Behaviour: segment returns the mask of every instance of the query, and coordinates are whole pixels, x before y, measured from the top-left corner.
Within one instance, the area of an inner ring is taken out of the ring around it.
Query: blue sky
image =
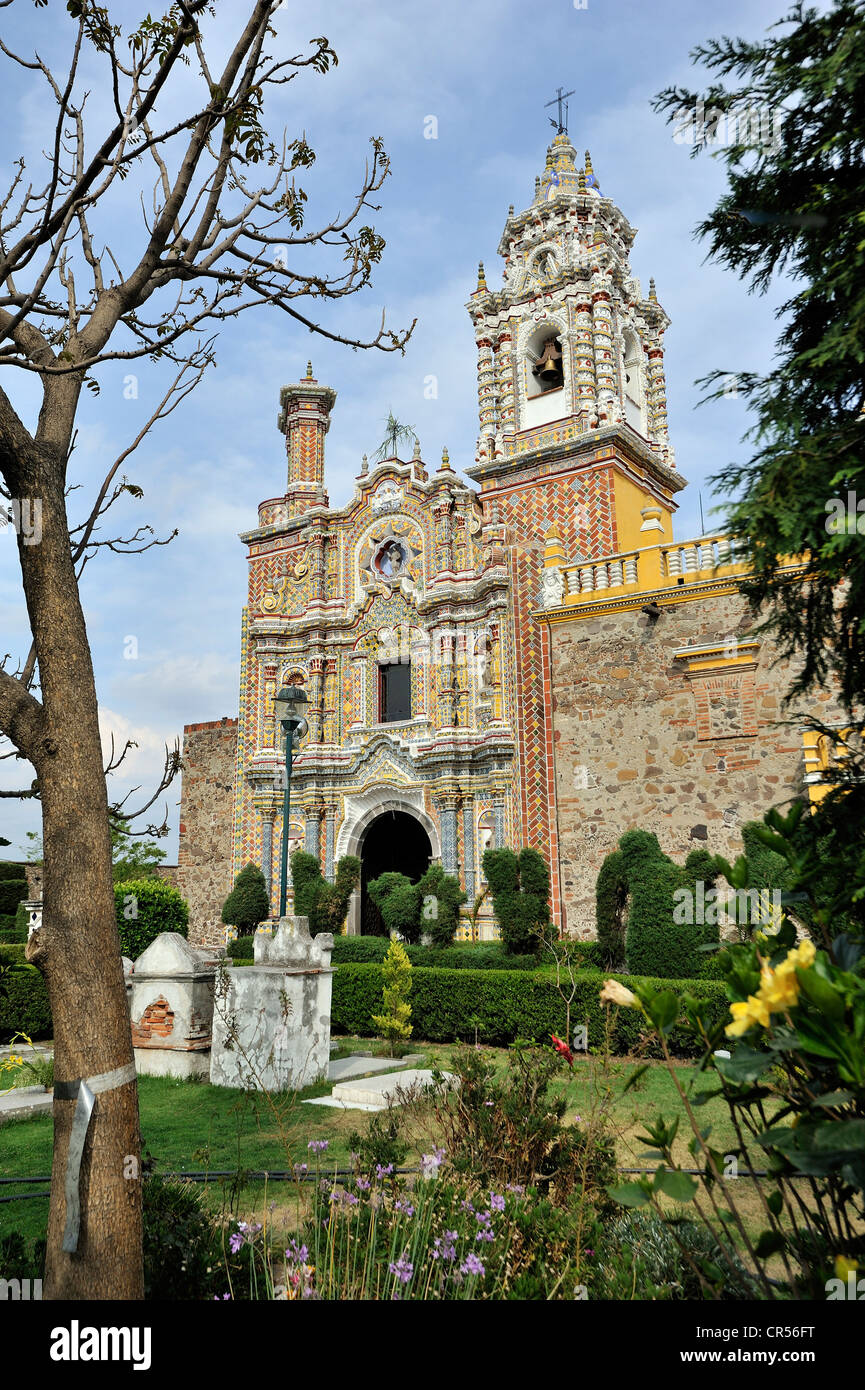
[[[285,490],[285,451],[276,427],[279,387],[299,378],[311,356],[316,377],[338,391],[327,443],[327,481],[333,506],[348,501],[362,454],[379,446],[388,409],[417,429],[424,459],[435,464],[445,444],[457,470],[472,465],[477,428],[474,340],[465,306],[483,259],[491,286],[502,279],[497,247],[509,204],[528,206],[552,131],[544,107],[559,85],[572,89],[568,129],[579,152],[589,148],[603,192],[617,202],[638,232],[631,267],[646,288],[650,274],[672,322],[665,341],[669,426],[680,470],[689,481],[675,525],[679,538],[700,533],[699,488],[708,526],[712,501],[706,479],[730,460],[745,456],[740,438],[748,422],[741,401],[730,398],[698,409],[696,379],[711,371],[763,371],[770,365],[778,327],[773,311],[778,294],[756,299],[736,278],[708,262],[692,231],[725,188],[721,161],[690,156],[650,105],[652,95],[669,84],[707,85],[688,60],[693,46],[723,32],[757,39],[785,12],[780,0],[731,0],[721,9],[702,0],[589,0],[584,10],[565,0],[531,8],[522,0],[359,5],[341,0],[314,9],[287,1],[277,18],[279,43],[298,53],[313,35],[326,32],[340,59],[327,77],[304,72],[265,111],[271,133],[306,134],[319,158],[303,183],[309,193],[309,220],[348,207],[372,136],[381,136],[393,163],[373,222],[388,244],[371,289],[332,308],[326,322],[349,335],[373,336],[383,307],[392,326],[419,321],[405,355],[353,351],[311,336],[277,311],[259,311],[223,325],[214,368],[192,396],[138,448],[126,471],[145,496],[117,504],[115,528],[148,523],[161,535],[180,530],[172,544],[136,557],[101,554],[85,571],[82,586],[104,728],[140,744],[110,793],[152,785],[161,768],[163,744],[182,734],[184,723],[236,714],[240,612],[245,599],[246,555],[236,533],[255,525],[257,502]],[[107,364],[98,372],[101,396],[81,402],[70,512],[83,511],[103,472],[136,432],[164,389],[165,374],[145,359],[137,365]],[[5,93],[0,166],[4,174],[19,151],[35,160],[49,139],[50,107],[25,74],[14,73]],[[37,10],[24,2],[2,12],[2,37],[20,52],[59,58],[68,32],[63,5]],[[0,629],[3,650],[23,655],[29,642],[14,543],[9,529],[0,533]],[[141,214],[132,188],[107,214],[111,242],[132,252],[141,240]],[[40,820],[37,804],[0,799],[0,832],[17,847]],[[16,381],[7,369],[0,380],[29,425],[38,410],[33,378]],[[213,40],[218,45],[246,11],[243,0],[221,5]],[[172,832],[162,845],[175,860],[179,782],[167,795]],[[22,763],[0,762],[0,786],[21,785]],[[124,24],[147,8],[123,2],[111,8]],[[94,68],[93,130],[101,129],[99,76]],[[138,400],[124,396],[124,375],[138,375]],[[424,139],[425,118],[437,119],[438,139]],[[437,399],[424,398],[424,379],[438,379]]]

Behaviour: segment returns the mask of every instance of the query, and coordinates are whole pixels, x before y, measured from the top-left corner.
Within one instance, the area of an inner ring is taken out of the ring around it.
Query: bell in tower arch
[[[560,388],[564,381],[561,345],[555,337],[549,337],[543,344],[537,361],[531,369],[543,392]]]

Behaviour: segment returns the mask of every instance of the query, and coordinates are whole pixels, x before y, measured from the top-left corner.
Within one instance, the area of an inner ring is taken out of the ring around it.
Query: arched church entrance
[[[433,852],[429,834],[417,818],[408,812],[391,809],[376,817],[365,829],[359,849],[361,863],[361,934],[366,935],[387,935],[380,911],[368,894],[368,883],[386,872],[401,872],[416,883],[429,867]]]

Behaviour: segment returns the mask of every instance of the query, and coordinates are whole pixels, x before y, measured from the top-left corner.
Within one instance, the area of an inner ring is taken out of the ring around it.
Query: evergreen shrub
[[[188,905],[178,890],[172,885],[160,879],[142,879],[114,885],[115,909],[122,955],[134,960],[163,932],[176,932],[185,938],[188,934]]]
[[[314,937],[327,931],[338,937],[344,928],[352,893],[360,881],[360,860],[354,856],[343,856],[336,865],[334,884],[329,883],[323,876],[318,858],[299,849],[291,857],[291,875],[295,915],[308,917],[310,934]]]
[[[237,875],[232,889],[222,906],[221,919],[227,925],[235,926],[241,935],[253,933],[261,922],[270,918],[270,901],[263,872],[258,865],[249,862]]]

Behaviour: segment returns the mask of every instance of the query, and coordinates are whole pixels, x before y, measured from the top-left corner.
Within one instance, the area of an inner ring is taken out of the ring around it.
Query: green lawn
[[[366,1129],[367,1114],[303,1105],[301,1099],[329,1094],[330,1082],[306,1089],[299,1098],[289,1094],[270,1098],[258,1093],[244,1093],[199,1082],[140,1077],[139,1086],[143,1147],[152,1157],[157,1171],[283,1169],[311,1160],[306,1146],[313,1139],[328,1139],[328,1150],[324,1157],[329,1166],[346,1166],[349,1160],[348,1134]],[[691,1133],[672,1079],[663,1065],[653,1062],[634,1090],[623,1090],[637,1063],[614,1060],[606,1082],[613,1094],[611,1117],[616,1132],[619,1161],[625,1167],[653,1164],[641,1157],[646,1146],[637,1141],[645,1118],[662,1110],[666,1115],[682,1114],[679,1161],[693,1167],[686,1145]],[[0,1126],[0,1176],[37,1176],[50,1174],[53,1125],[49,1115],[5,1123]],[[584,1058],[553,1084],[565,1092],[569,1117],[589,1115],[599,1080],[597,1062]],[[47,1214],[46,1198],[0,1202],[0,1236],[17,1229],[29,1240],[44,1233]],[[721,1151],[734,1143],[725,1105],[715,1099],[699,1110],[700,1125],[713,1125],[712,1141]],[[259,1212],[266,1198],[263,1183],[245,1183],[236,1202],[243,1215]],[[446,1067],[454,1045],[418,1043],[414,1050]],[[296,1194],[294,1184],[270,1184],[266,1200],[293,1204]],[[231,1203],[224,1181],[207,1187],[208,1201],[217,1210]],[[370,1050],[379,1044],[357,1039],[341,1039],[341,1052]],[[48,1188],[23,1182],[1,1186],[0,1196]],[[500,1070],[506,1065],[506,1049],[482,1048]],[[686,1087],[696,1072],[691,1065],[676,1067],[677,1080]]]

